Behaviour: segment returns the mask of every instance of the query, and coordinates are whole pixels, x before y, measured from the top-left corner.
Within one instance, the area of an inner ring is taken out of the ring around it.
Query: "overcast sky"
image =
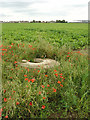
[[[52,20],[60,20],[58,19],[62,20],[64,19],[68,21],[79,20],[88,20],[88,2],[90,1],[86,0],[18,0],[20,1],[16,0],[0,0],[0,21],[7,21],[14,20],[12,21],[17,20],[26,20],[30,21],[35,20],[39,20],[43,21],[43,20],[47,21]]]

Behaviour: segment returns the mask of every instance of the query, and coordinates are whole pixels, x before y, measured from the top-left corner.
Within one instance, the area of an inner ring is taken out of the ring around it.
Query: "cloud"
[[[36,0],[38,1],[34,0],[31,0],[28,2],[23,1],[25,2],[0,2],[0,7],[5,8],[20,8],[18,9],[22,8],[26,8],[31,5],[35,3],[44,3],[46,1]]]
[[[70,6],[73,7],[77,7],[75,8],[82,7],[87,7],[87,4],[77,4]]]
[[[8,20],[6,19],[24,19],[26,18],[27,20],[34,19],[39,19],[40,21],[41,17],[44,21],[44,19],[47,20],[53,19],[51,20],[60,19],[72,20],[75,19],[87,19],[87,8],[89,4],[90,6],[90,1],[88,4],[88,0],[74,0],[76,1],[70,0],[18,0],[20,1],[16,0],[0,0],[1,1],[0,4],[0,12],[1,10],[0,16],[0,20],[4,19]]]

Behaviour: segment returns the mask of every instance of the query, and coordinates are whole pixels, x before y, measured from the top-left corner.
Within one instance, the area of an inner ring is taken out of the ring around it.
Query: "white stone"
[[[35,68],[51,68],[55,66],[59,66],[60,64],[60,63],[56,61],[51,59],[46,59],[36,58],[35,57],[34,62],[29,62],[26,60],[22,60],[22,63],[19,63],[20,65],[24,67]],[[24,63],[23,64],[23,62],[24,62]]]

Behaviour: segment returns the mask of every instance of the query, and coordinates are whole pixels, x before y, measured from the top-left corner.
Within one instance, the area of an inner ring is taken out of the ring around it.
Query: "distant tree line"
[[[8,23],[66,23],[68,22],[64,20],[60,20],[52,21],[54,20],[48,21],[38,21],[34,20],[32,21],[10,21],[4,22],[6,21],[0,21],[0,23],[5,23],[3,22]]]
[[[30,22],[33,23],[43,23],[41,22],[48,23],[66,23],[68,22],[64,20],[60,20],[52,21],[54,20],[50,21],[45,21],[47,22],[43,21],[37,21],[33,20],[33,21]]]
[[[67,23],[67,21],[63,20],[56,20],[56,23]]]

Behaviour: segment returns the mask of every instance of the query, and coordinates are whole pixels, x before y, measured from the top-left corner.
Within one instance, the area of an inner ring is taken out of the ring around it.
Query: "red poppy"
[[[10,101],[11,99],[11,95],[9,99]]]
[[[29,78],[28,82],[32,81],[30,80]]]
[[[60,81],[56,82],[60,84],[61,82]]]
[[[44,88],[44,85],[41,85],[42,88]]]
[[[57,70],[54,70],[54,72],[57,72]]]
[[[24,77],[27,77],[27,75],[24,75]]]
[[[13,62],[16,63],[17,63],[17,61]]]
[[[46,106],[42,105],[42,109],[45,109],[45,107]]]
[[[25,78],[25,81],[29,80],[27,79],[29,78]]]
[[[32,83],[36,80],[35,79],[31,79]]]
[[[43,99],[46,99],[44,96]]]
[[[69,55],[66,57],[71,57]]]
[[[45,75],[45,77],[48,77],[48,75]]]
[[[58,76],[57,72],[56,75],[55,73],[56,77]]]
[[[4,102],[7,102],[7,98],[4,98]]]
[[[63,75],[61,74],[63,73],[59,74],[59,75]]]
[[[1,107],[0,111],[2,112],[3,110]]]
[[[47,87],[51,86],[49,85],[48,83]]]
[[[7,90],[4,90],[4,94],[6,91]]]
[[[62,86],[64,85],[60,84],[61,87],[64,87]]]
[[[32,45],[29,45],[29,47],[32,47]]]
[[[16,101],[16,105],[19,105],[21,103],[17,102]]]
[[[8,118],[8,116],[5,116],[5,118]]]
[[[41,95],[41,91],[39,91],[39,95]]]
[[[56,90],[57,89],[53,88],[53,92],[56,92]]]
[[[37,71],[40,72],[40,70]]]
[[[29,72],[29,69],[26,70]]]
[[[2,113],[0,110],[0,118]]]
[[[29,105],[32,106],[32,102],[30,102]]]
[[[63,78],[61,75],[60,78]]]

